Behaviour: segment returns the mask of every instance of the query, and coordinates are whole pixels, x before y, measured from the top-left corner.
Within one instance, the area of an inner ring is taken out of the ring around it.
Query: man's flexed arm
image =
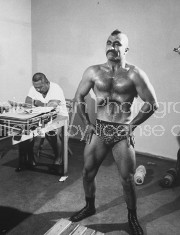
[[[138,95],[144,102],[144,103],[139,112],[131,122],[130,125],[132,125],[132,129],[135,129],[136,126],[139,125],[145,121],[158,109],[158,105],[156,95],[154,89],[147,76],[145,72],[139,69],[135,69],[134,74],[133,72],[131,78],[134,83]]]
[[[84,98],[85,98],[93,87],[94,83],[92,78],[93,74],[93,71],[91,67],[84,72],[81,82],[80,82],[75,95],[75,102],[79,109],[81,118],[85,125],[89,124],[90,122],[89,117],[87,111],[87,105]]]
[[[94,73],[93,68],[89,67],[84,73],[81,81],[76,92],[74,102],[75,100],[75,107],[78,107],[80,112],[79,113],[80,116],[85,126],[88,126],[88,133],[86,141],[90,143],[92,135],[95,131],[95,129],[94,125],[91,124],[87,110],[87,105],[84,98],[85,98],[93,87],[94,86],[93,75]]]

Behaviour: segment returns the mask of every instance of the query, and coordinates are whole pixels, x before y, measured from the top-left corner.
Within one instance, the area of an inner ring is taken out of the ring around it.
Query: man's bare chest
[[[131,79],[129,78],[128,73],[119,73],[115,74],[111,73],[102,73],[98,76],[97,77],[95,83],[95,87],[94,87],[97,92],[103,93],[116,94],[114,93],[121,95],[119,94],[124,94],[131,93],[134,88],[134,85]]]

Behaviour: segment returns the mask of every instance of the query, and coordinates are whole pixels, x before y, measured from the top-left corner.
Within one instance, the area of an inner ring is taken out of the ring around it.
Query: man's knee
[[[95,176],[93,173],[94,172],[91,172],[84,168],[83,171],[82,175],[83,173],[83,180],[87,182],[92,182],[94,180]]]
[[[121,179],[123,187],[127,187],[133,185],[134,185],[134,174],[129,174],[123,177],[120,177],[123,179]]]

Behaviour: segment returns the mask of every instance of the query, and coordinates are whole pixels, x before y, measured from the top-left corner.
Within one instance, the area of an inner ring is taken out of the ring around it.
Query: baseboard
[[[167,161],[176,162],[176,160],[171,158],[166,157],[158,155],[145,152],[137,151],[136,152],[137,154],[142,155],[146,157],[148,157],[154,159],[158,159],[156,158]]]
[[[176,160],[171,158],[166,157],[158,155],[145,152],[140,151],[136,151],[136,154],[142,155],[149,158],[154,159],[158,159],[156,158],[163,160],[174,162],[176,162]],[[78,143],[78,142],[81,143],[85,144],[85,140],[82,140],[78,138],[71,137],[69,138],[71,142],[72,141]]]

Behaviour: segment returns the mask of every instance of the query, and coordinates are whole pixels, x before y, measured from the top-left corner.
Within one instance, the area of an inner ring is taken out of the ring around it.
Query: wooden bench
[[[66,219],[60,219],[56,224],[45,233],[45,235],[103,235],[105,234],[94,230],[70,221]]]

